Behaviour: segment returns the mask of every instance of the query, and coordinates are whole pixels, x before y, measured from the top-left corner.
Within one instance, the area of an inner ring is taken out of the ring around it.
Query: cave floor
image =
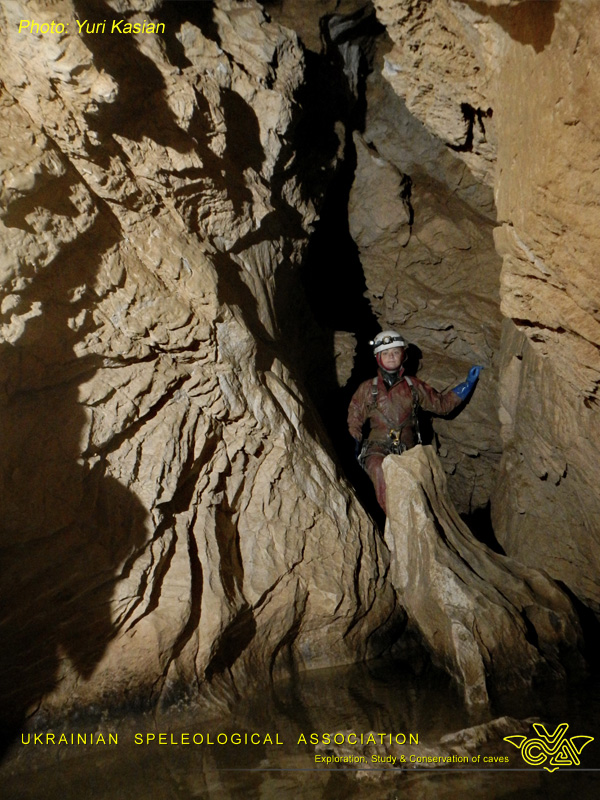
[[[375,800],[450,798],[468,795],[478,798],[588,798],[597,797],[600,783],[600,679],[591,679],[577,685],[499,698],[492,712],[469,713],[443,675],[429,668],[416,672],[392,662],[372,662],[362,665],[309,672],[249,700],[239,701],[231,715],[208,719],[191,704],[181,704],[151,715],[130,715],[95,722],[71,721],[68,726],[53,731],[56,741],[63,732],[68,741],[54,744],[28,737],[16,742],[0,770],[3,800],[123,800],[243,798],[266,800],[285,798],[369,798]],[[402,770],[388,762],[368,763],[372,753],[387,751],[371,747],[366,761],[358,767],[347,762],[325,763],[316,758],[334,754],[322,741],[326,733],[366,738],[370,732],[401,737],[418,736],[418,744],[406,752],[424,754],[438,747],[441,736],[506,715],[519,719],[538,717],[550,733],[562,722],[569,722],[569,736],[595,737],[580,753],[580,764],[565,765],[551,773],[540,766],[528,766],[517,749],[499,739],[478,748],[480,761],[433,768],[408,764]],[[508,758],[508,762],[482,762],[485,755]],[[86,744],[70,744],[71,736],[87,736]]]

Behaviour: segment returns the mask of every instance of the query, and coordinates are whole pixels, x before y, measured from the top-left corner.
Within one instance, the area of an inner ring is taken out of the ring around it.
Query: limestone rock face
[[[443,470],[432,448],[419,446],[399,456],[388,456],[384,462],[388,511],[385,538],[392,556],[390,578],[408,615],[409,625],[416,627],[437,662],[455,679],[464,692],[466,702],[472,704],[487,703],[492,692],[530,685],[537,678],[564,678],[565,668],[582,666],[578,648],[581,638],[576,615],[567,596],[544,574],[494,552],[475,539],[448,500]]]
[[[321,0],[317,3],[296,2],[298,0],[266,0],[264,5],[269,14],[282,25],[296,31],[307,48],[314,51],[319,52],[324,44],[322,30],[323,23],[334,17],[339,19],[361,13],[368,3],[364,0]]]
[[[408,110],[425,124],[430,131],[459,155],[480,182],[492,187],[496,149],[496,126],[489,103],[485,52],[478,27],[473,24],[475,15],[465,3],[442,0],[374,0],[378,17],[385,26],[394,46],[390,53],[386,55],[383,73],[399,96],[405,100]]]
[[[594,445],[600,442],[600,419],[595,405],[588,406],[584,398],[569,391],[551,359],[541,359],[528,337],[507,321],[504,339],[500,408],[503,436],[506,446],[494,495],[494,524],[505,550],[526,564],[537,565],[565,583],[596,613],[600,612],[598,526],[600,518],[600,501],[594,477],[597,473],[597,451]]]
[[[470,366],[477,363],[486,367],[471,401],[455,419],[433,421],[452,499],[463,514],[483,508],[489,502],[501,450],[497,412],[497,353],[500,335],[498,280],[500,264],[493,242],[493,199],[491,190],[473,177],[463,162],[453,154],[413,116],[380,73],[386,43],[382,42],[366,88],[367,110],[364,134],[355,134],[357,165],[349,203],[350,232],[358,246],[367,284],[367,295],[382,328],[398,328],[423,354],[419,376],[441,391],[463,382]]]
[[[565,583],[588,605],[600,613],[598,549],[600,498],[597,480],[600,431],[598,392],[600,377],[600,289],[596,275],[600,213],[597,200],[600,187],[594,165],[600,156],[600,146],[594,131],[598,125],[598,106],[589,100],[600,90],[597,72],[591,68],[599,56],[600,27],[595,4],[551,3],[513,9],[513,27],[520,20],[525,42],[503,33],[503,56],[498,66],[495,94],[498,124],[503,133],[498,152],[498,209],[502,226],[496,233],[497,248],[504,258],[501,284],[502,314],[513,321],[504,337],[501,389],[504,454],[494,513],[496,530],[506,549],[529,564],[539,564]],[[535,106],[525,103],[525,93],[536,98]]]
[[[296,276],[327,185],[350,141],[343,119],[306,114],[308,67],[316,57],[254,1],[181,4],[147,0],[5,0],[0,11],[3,46],[0,56],[0,508],[0,613],[2,693],[9,721],[94,704],[153,702],[186,691],[226,703],[250,685],[306,667],[337,664],[379,653],[403,615],[398,593],[432,649],[476,704],[498,683],[525,685],[534,674],[563,675],[560,649],[576,663],[577,627],[566,597],[545,576],[488,552],[468,535],[444,496],[445,486],[438,462],[420,451],[387,462],[389,480],[410,482],[413,494],[393,501],[387,537],[394,561],[340,473],[301,385],[289,332],[310,318]],[[596,64],[600,35],[594,3],[522,3],[500,0],[375,0],[377,15],[392,41],[369,45],[375,68],[365,84],[364,39],[372,34],[369,9],[360,0],[306,4],[266,3],[277,18],[300,29],[314,52],[321,48],[321,32],[342,59],[353,114],[366,110],[354,138],[356,165],[348,222],[364,268],[368,298],[380,323],[398,327],[424,351],[422,377],[441,390],[462,380],[472,362],[486,366],[472,400],[456,419],[434,422],[449,493],[461,513],[482,509],[493,494],[495,530],[506,550],[528,565],[544,567],[599,613],[597,452],[600,441],[597,406],[600,301],[595,272],[597,217]],[[357,341],[350,331],[332,331],[331,352],[340,386],[350,378]],[[165,35],[104,34],[97,29],[119,19],[165,23]],[[61,34],[18,32],[19,19],[70,22]],[[456,548],[442,547],[437,524]]]
[[[597,136],[597,74],[592,66],[598,59],[599,26],[594,0],[577,3],[544,2],[375,0],[376,13],[394,42],[382,72],[414,116],[468,168],[469,180],[494,189],[499,221],[494,233],[497,251],[503,260],[500,280],[501,312],[505,319],[500,354],[499,401],[503,456],[493,494],[492,512],[496,534],[507,551],[529,564],[542,567],[569,586],[586,604],[599,612],[597,544],[600,498],[595,479],[598,463],[599,297],[596,263],[598,230]]]
[[[46,713],[94,703],[152,702],[183,686],[218,696],[293,669],[346,662],[377,650],[377,633],[394,620],[395,597],[383,578],[388,562],[370,523],[320,441],[311,409],[294,383],[285,347],[278,342],[279,319],[294,297],[281,296],[276,277],[297,265],[320,197],[301,184],[301,167],[289,144],[300,113],[297,94],[304,77],[304,57],[296,35],[267,20],[259,4],[219,1],[186,18],[171,4],[57,2],[50,5],[14,1],[3,4],[1,69],[2,209],[1,444],[3,693],[16,721],[33,707]],[[119,18],[142,22],[153,11],[166,26],[166,36],[78,34],[74,15],[92,25]],[[18,34],[18,20],[33,15],[38,22],[71,21],[67,34],[52,37]],[[311,150],[305,147],[315,170],[330,170],[337,154]]]

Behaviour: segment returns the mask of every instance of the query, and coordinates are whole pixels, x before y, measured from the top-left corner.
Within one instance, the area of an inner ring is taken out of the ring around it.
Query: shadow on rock
[[[89,680],[121,626],[113,623],[111,605],[117,583],[127,576],[133,556],[146,541],[146,511],[136,497],[108,474],[101,454],[92,465],[81,458],[81,441],[87,418],[78,396],[80,383],[89,379],[100,364],[98,356],[75,357],[74,348],[93,328],[89,307],[93,302],[90,289],[104,252],[118,240],[118,227],[108,211],[36,276],[21,296],[22,304],[41,304],[42,314],[27,320],[24,331],[14,344],[0,344],[0,375],[4,387],[0,443],[2,474],[0,497],[3,513],[0,528],[0,702],[4,724],[2,750],[30,716],[39,709],[43,698],[65,680],[74,681],[74,693]]]
[[[439,460],[431,447],[418,446],[399,456],[387,456],[383,466],[388,492],[388,515],[385,538],[391,553],[390,579],[409,618],[409,629],[418,632],[435,662],[447,671],[463,692],[466,703],[471,706],[484,706],[500,691],[530,687],[535,683],[584,676],[587,667],[582,655],[583,637],[577,614],[567,595],[547,575],[493,551],[477,540],[462,521],[448,497],[445,477]]]

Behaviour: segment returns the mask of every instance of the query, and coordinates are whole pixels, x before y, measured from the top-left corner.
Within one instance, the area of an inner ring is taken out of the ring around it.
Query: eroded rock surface
[[[497,412],[497,353],[500,336],[498,283],[500,264],[493,242],[493,201],[491,190],[473,177],[466,165],[412,115],[381,74],[387,43],[381,40],[373,71],[366,83],[367,112],[364,133],[355,135],[357,166],[349,204],[350,231],[357,244],[365,274],[368,299],[383,328],[398,328],[423,354],[419,376],[441,391],[463,381],[472,363],[486,366],[473,398],[456,419],[433,421],[453,501],[463,514],[483,508],[489,503],[501,450]]]
[[[501,387],[504,452],[494,514],[498,537],[507,550],[527,563],[542,565],[551,575],[562,580],[597,614],[600,610],[598,547],[600,527],[600,496],[597,483],[600,419],[597,393],[600,379],[600,290],[596,276],[600,213],[597,201],[599,186],[594,166],[600,154],[597,136],[598,110],[588,99],[598,93],[598,74],[590,67],[599,57],[600,26],[594,3],[548,3],[515,10],[502,37],[503,55],[494,78],[498,124],[503,133],[498,152],[498,206],[502,227],[496,234],[497,249],[504,256],[501,287],[503,315],[512,320],[503,338],[503,368]],[[535,110],[523,101],[524,84],[536,99]]]
[[[385,538],[391,553],[390,578],[408,615],[410,625],[417,629],[438,664],[447,670],[464,692],[465,700],[471,704],[487,703],[494,691],[530,686],[535,679],[560,678],[583,664],[579,651],[581,636],[577,617],[566,594],[543,573],[523,566],[517,561],[497,554],[475,539],[447,498],[446,481],[439,460],[431,447],[419,446],[399,456],[388,456],[384,462],[388,511]]]
[[[505,320],[500,351],[500,415],[503,456],[492,504],[495,533],[508,552],[529,564],[545,568],[599,613],[597,548],[600,516],[600,497],[595,480],[599,439],[598,407],[600,298],[596,273],[598,222],[597,138],[598,110],[590,98],[597,96],[598,18],[593,0],[582,2],[517,2],[462,0],[375,0],[376,11],[394,44],[386,56],[383,74],[414,116],[468,168],[468,181],[493,188],[499,214],[494,241],[503,260],[500,280],[501,310]]]
[[[294,34],[267,20],[258,4],[220,1],[186,17],[169,4],[58,2],[51,5],[14,1],[3,4],[2,93],[2,421],[2,551],[3,692],[15,719],[37,707],[48,713],[94,703],[152,702],[181,688],[227,696],[249,684],[299,668],[352,661],[378,649],[376,632],[392,621],[396,598],[384,581],[387,559],[368,519],[319,440],[318,426],[291,373],[285,348],[278,343],[279,317],[295,299],[278,293],[277,275],[296,266],[317,211],[318,192],[301,184],[302,167],[290,144],[300,110],[297,94],[304,78],[304,55]],[[77,34],[74,15],[92,24],[123,17],[140,22],[154,11],[166,25],[166,36]],[[68,33],[52,37],[18,34],[18,19],[34,14],[37,21],[71,20]],[[335,163],[337,150],[312,152],[306,136],[304,152],[314,170],[326,173]]]
[[[386,55],[383,73],[398,95],[404,99],[410,112],[462,159],[477,180],[487,186],[493,186],[497,138],[496,127],[489,101],[486,65],[486,52],[479,27],[473,23],[483,16],[472,13],[468,3],[439,0],[375,0],[374,6],[393,43],[393,49]]]
[[[294,33],[271,21],[257,3],[222,0],[189,8],[152,0],[60,0],[52,4],[7,0],[2,4],[0,248],[2,589],[3,689],[17,723],[29,709],[46,713],[94,703],[153,702],[183,689],[225,699],[257,679],[376,654],[402,613],[388,578],[389,555],[337,468],[300,384],[289,342],[290,319],[308,320],[295,277],[327,183],[349,142],[342,119],[306,113],[307,56]],[[507,552],[563,581],[587,604],[599,611],[597,538],[600,513],[597,486],[598,289],[595,280],[597,210],[594,65],[599,37],[592,4],[440,0],[376,0],[377,15],[393,41],[368,52],[377,66],[367,81],[364,123],[354,137],[357,165],[350,205],[350,226],[365,272],[368,297],[380,322],[400,327],[425,353],[421,375],[440,390],[462,380],[471,362],[486,365],[474,397],[458,418],[434,423],[451,496],[462,513],[483,508],[493,493],[496,531]],[[474,702],[486,698],[489,682],[526,683],[535,672],[562,675],[559,645],[576,656],[577,627],[566,599],[544,576],[491,554],[469,537],[445,499],[438,465],[428,477],[415,470],[412,518],[441,560],[421,563],[445,579],[427,600],[442,632],[438,642],[426,618],[422,633]],[[361,2],[291,4],[285,0],[271,10],[300,29],[315,52],[327,36],[339,51],[357,115],[364,96],[363,22],[370,14]],[[76,20],[92,26],[117,19],[165,21],[165,37],[70,32],[52,37],[16,32],[21,18]],[[411,531],[401,559],[393,536],[393,583],[417,615],[423,588],[406,582],[407,558],[424,558]],[[337,382],[350,377],[356,339],[345,330],[330,333]],[[436,501],[435,518],[470,564],[438,546],[428,509]],[[457,573],[482,590],[465,600]],[[435,497],[418,487],[433,479]],[[462,603],[446,604],[447,587]],[[506,321],[500,338],[499,298]],[[526,638],[533,627],[540,648]]]

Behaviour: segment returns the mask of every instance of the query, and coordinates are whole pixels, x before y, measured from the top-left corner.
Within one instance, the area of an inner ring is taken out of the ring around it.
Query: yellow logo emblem
[[[552,772],[562,767],[577,765],[581,764],[579,756],[586,745],[593,741],[595,737],[585,736],[575,736],[567,739],[565,735],[569,727],[567,723],[559,724],[553,733],[549,734],[544,725],[537,723],[533,723],[533,727],[537,735],[534,739],[521,735],[506,736],[503,740],[510,743],[519,749],[525,762],[533,766],[543,765],[549,758],[549,765],[544,767],[547,771]]]

